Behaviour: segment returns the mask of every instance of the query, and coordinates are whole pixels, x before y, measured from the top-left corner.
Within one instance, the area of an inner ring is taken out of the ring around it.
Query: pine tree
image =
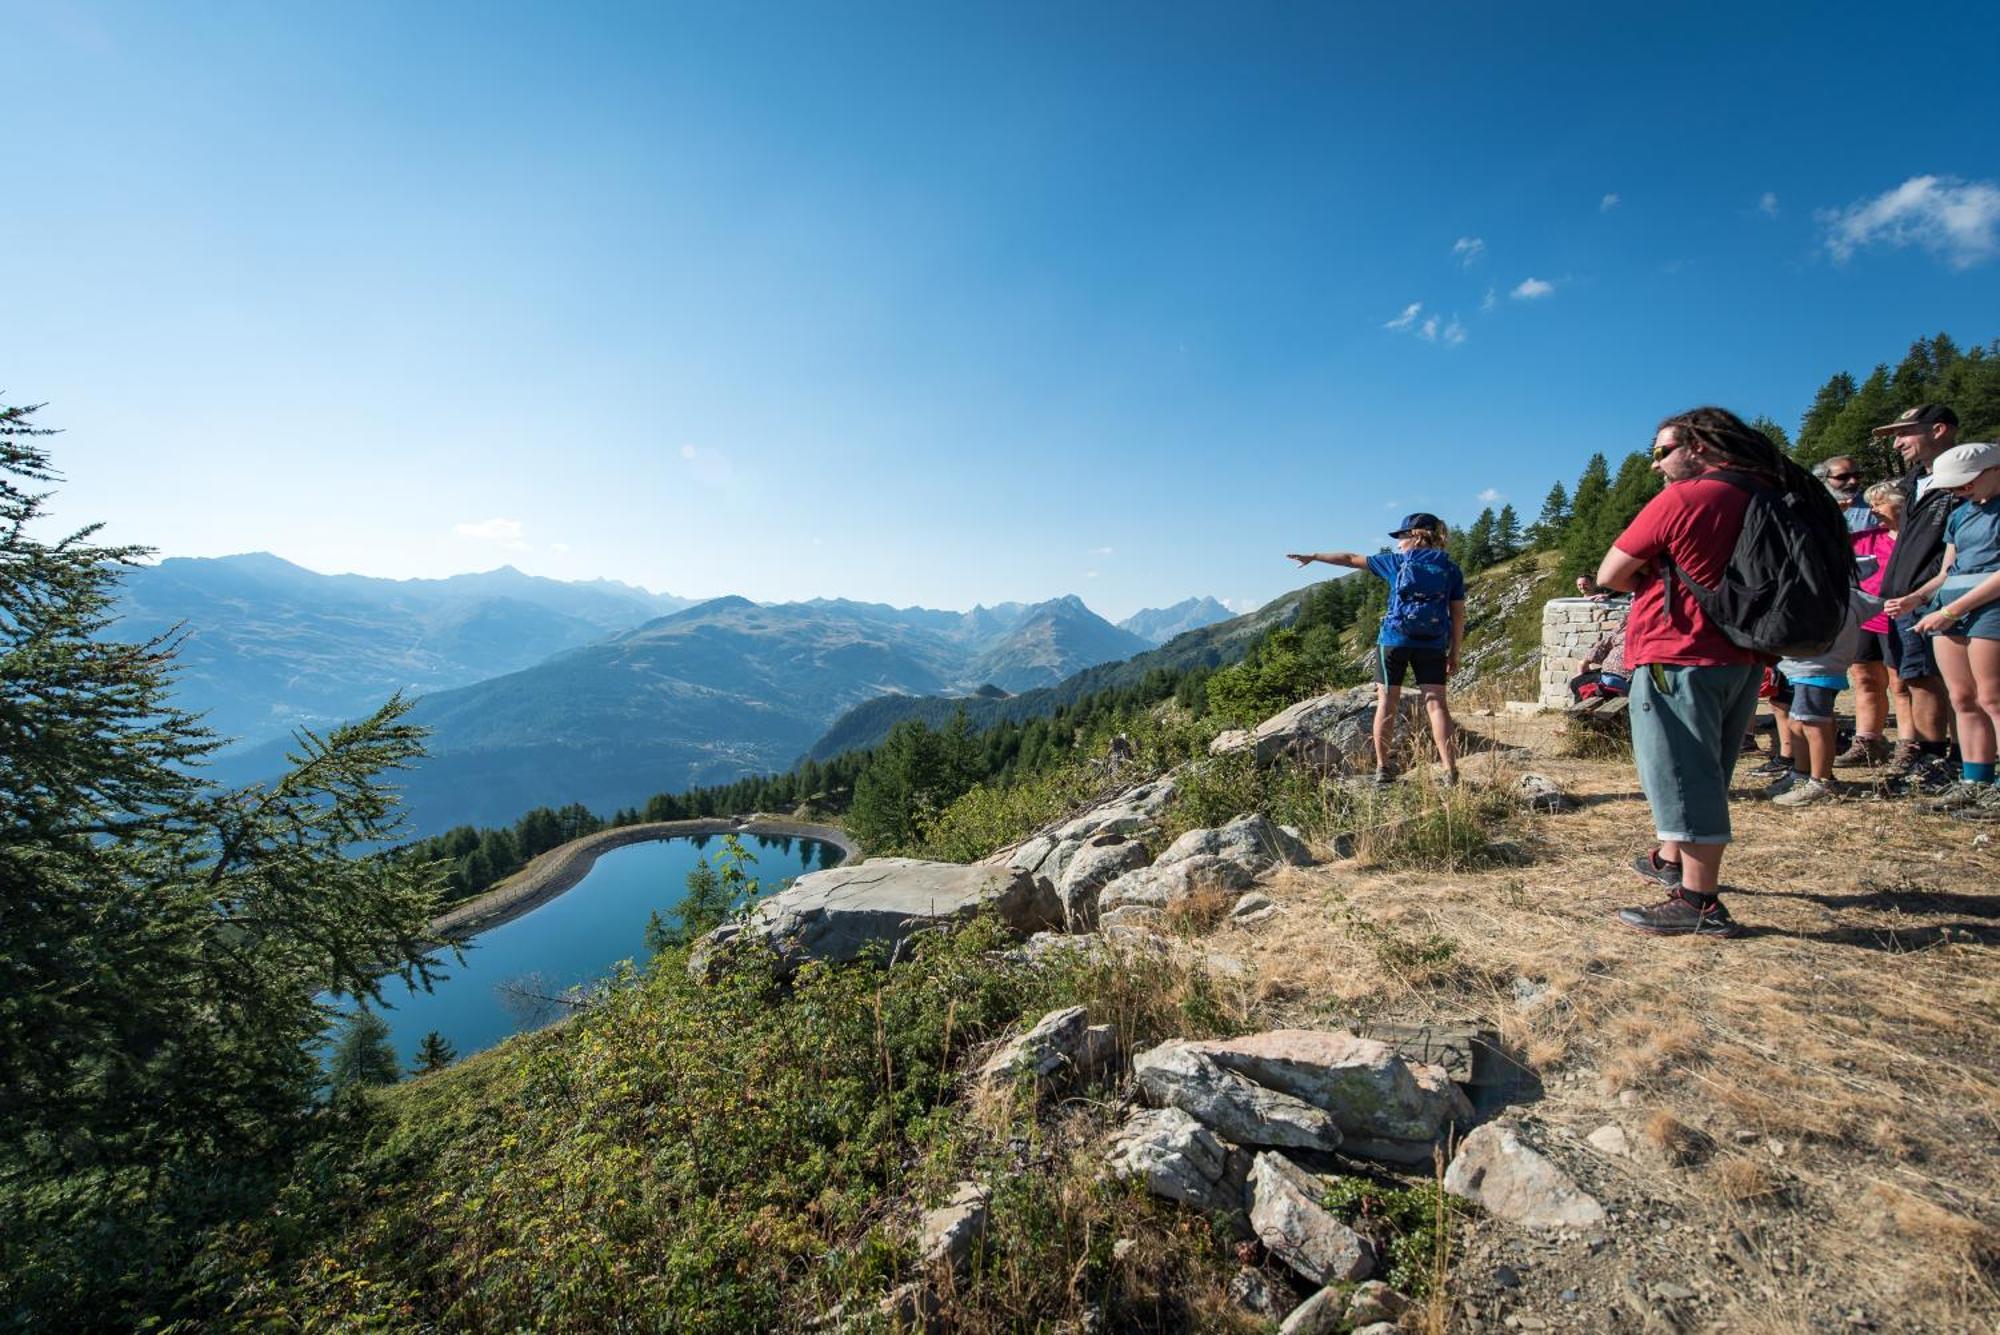
[[[1748,425],[1767,436],[1781,452],[1790,453],[1793,447],[1789,435],[1779,423],[1770,417],[1760,415],[1750,421]]]
[[[433,1030],[427,1033],[420,1043],[410,1073],[414,1076],[426,1074],[444,1069],[457,1060],[457,1055],[452,1045],[444,1039],[439,1031]]]
[[[1518,554],[1523,548],[1523,538],[1517,514],[1510,503],[1503,506],[1495,521],[1493,543],[1497,560],[1507,560]]]
[[[1544,550],[1558,546],[1571,516],[1568,492],[1561,481],[1554,484],[1545,498],[1540,514],[1528,532],[1529,541],[1536,550]]]
[[[197,764],[218,742],[169,698],[176,639],[122,642],[111,621],[118,580],[144,549],[95,545],[93,528],[43,542],[45,495],[32,490],[57,479],[30,409],[0,407],[0,811],[0,886],[0,1170],[23,1274],[41,1269],[31,1252],[45,1245],[60,1268],[87,1254],[119,1269],[67,1279],[95,1303],[114,1304],[129,1276],[176,1262],[135,1252],[189,1238],[197,1221],[172,1222],[177,1182],[226,1179],[243,1190],[309,1132],[322,1073],[314,1053],[327,1021],[320,994],[375,995],[385,970],[421,987],[430,981],[429,916],[446,876],[442,864],[396,855],[348,856],[351,849],[394,845],[398,831],[392,793],[377,776],[421,754],[421,731],[400,721],[407,704],[395,698],[369,718],[321,736],[301,732],[287,773],[268,785],[227,793],[204,783]]]
[[[1477,571],[1492,565],[1495,560],[1495,538],[1496,518],[1491,506],[1484,508],[1464,535],[1464,557],[1460,564],[1468,571]]]
[[[328,1061],[328,1084],[337,1091],[363,1086],[393,1085],[401,1077],[387,1022],[364,1007],[351,1013],[340,1025]]]

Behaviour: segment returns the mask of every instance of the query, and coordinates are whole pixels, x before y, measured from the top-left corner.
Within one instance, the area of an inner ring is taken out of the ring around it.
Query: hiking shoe
[[[1810,776],[1802,776],[1789,785],[1784,791],[1773,796],[1772,801],[1774,806],[1795,807],[1835,800],[1837,796],[1830,783]]]
[[[1621,909],[1618,914],[1619,922],[1630,929],[1653,935],[1670,936],[1688,935],[1727,938],[1739,936],[1743,930],[1731,917],[1720,901],[1711,898],[1704,907],[1688,898],[1679,887],[1670,887],[1666,900],[1645,907]]]
[[[1761,798],[1774,800],[1789,791],[1803,777],[1797,771],[1788,769],[1783,774],[1756,794]]]
[[[1833,764],[1837,767],[1873,767],[1881,765],[1890,757],[1889,745],[1885,739],[1878,737],[1861,737],[1857,736],[1849,747],[1834,759]]]
[[[1749,775],[1756,777],[1774,778],[1793,773],[1791,762],[1787,757],[1774,755],[1763,763],[1747,771]]]
[[[1961,782],[1958,768],[1944,757],[1935,755],[1920,755],[1909,770],[1906,779],[1905,790],[1908,794],[1941,797]]]
[[[1678,888],[1681,883],[1681,864],[1677,861],[1667,861],[1660,858],[1658,846],[1635,858],[1632,866],[1640,877],[1648,881],[1670,888]]]
[[[1921,810],[1933,812],[1950,812],[1988,806],[2000,807],[2000,790],[1990,783],[1965,781],[1961,779],[1919,804]]]

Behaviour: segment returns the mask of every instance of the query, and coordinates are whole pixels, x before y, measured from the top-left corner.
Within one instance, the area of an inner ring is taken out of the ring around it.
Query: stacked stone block
[[[1544,607],[1539,702],[1544,708],[1565,709],[1571,703],[1567,683],[1583,669],[1585,657],[1601,637],[1622,632],[1629,605],[1627,600],[1599,602],[1586,598],[1557,598],[1549,601]]]

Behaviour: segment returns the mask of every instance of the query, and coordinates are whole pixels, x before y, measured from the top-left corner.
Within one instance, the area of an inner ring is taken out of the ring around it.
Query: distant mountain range
[[[1226,606],[1212,597],[1188,598],[1168,608],[1143,610],[1118,623],[1118,627],[1157,645],[1163,644],[1186,632],[1231,619],[1235,614]]]
[[[526,575],[510,567],[441,579],[394,580],[315,573],[267,553],[218,558],[174,558],[126,573],[113,632],[131,640],[183,627],[177,677],[177,703],[205,714],[214,731],[245,745],[287,735],[295,726],[321,727],[368,713],[396,690],[424,694],[511,672],[690,603],[608,580],[574,583]]]
[[[431,582],[316,575],[271,556],[172,561],[132,573],[116,633],[128,637],[182,623],[187,630],[179,697],[243,743],[217,759],[210,776],[224,783],[250,782],[279,772],[293,726],[319,727],[367,713],[398,688],[422,695],[410,717],[431,729],[428,759],[397,778],[418,833],[458,824],[509,822],[529,808],[577,801],[605,813],[653,794],[789,766],[846,711],[879,697],[936,698],[1042,691],[1091,666],[1148,651],[1149,642],[1100,618],[1074,596],[958,612],[827,599],[771,606],[731,596],[693,604],[606,581],[573,585],[506,570]]]
[[[811,747],[807,755],[820,760],[879,744],[897,723],[913,718],[941,727],[963,708],[976,731],[1006,720],[1020,721],[1046,715],[1097,691],[1136,684],[1153,670],[1225,666],[1242,658],[1252,638],[1267,629],[1296,621],[1308,588],[1289,592],[1253,612],[1186,631],[1159,647],[1121,661],[1087,667],[1055,684],[1008,697],[981,696],[973,699],[943,696],[884,695],[845,712]]]

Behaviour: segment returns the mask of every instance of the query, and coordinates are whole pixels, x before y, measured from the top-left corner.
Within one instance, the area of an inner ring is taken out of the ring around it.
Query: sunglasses
[[[1664,447],[1655,446],[1650,452],[1653,461],[1660,461],[1677,450],[1683,448],[1686,442],[1678,442]]]
[[[1859,480],[1860,474],[1853,472],[1836,472],[1828,474],[1828,480],[1833,481],[1846,481]]]

